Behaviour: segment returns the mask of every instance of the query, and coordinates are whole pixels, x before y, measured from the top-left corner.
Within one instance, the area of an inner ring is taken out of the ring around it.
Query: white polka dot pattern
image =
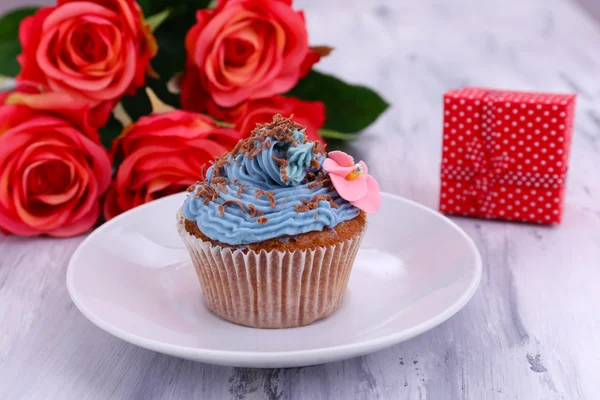
[[[575,95],[533,93],[492,90],[480,88],[467,88],[448,92],[444,96],[444,122],[441,178],[440,211],[445,213],[551,224],[560,222],[574,115]]]

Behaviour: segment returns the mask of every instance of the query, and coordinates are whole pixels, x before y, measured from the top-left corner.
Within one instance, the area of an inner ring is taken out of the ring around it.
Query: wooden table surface
[[[0,398],[5,399],[263,399],[596,399],[600,397],[600,172],[600,26],[571,2],[556,0],[454,1],[452,7],[441,1],[393,0],[295,1],[306,13],[312,44],[332,44],[337,50],[319,65],[321,69],[378,89],[393,106],[349,149],[367,160],[382,189],[436,208],[439,189],[442,95],[447,89],[468,85],[578,93],[578,105],[564,220],[560,226],[549,227],[461,218],[454,219],[475,241],[484,259],[484,271],[479,291],[462,311],[440,326],[416,338],[377,353],[340,362],[305,368],[266,370],[219,367],[186,361],[138,348],[113,337],[91,324],[73,305],[66,291],[65,272],[69,258],[84,237],[65,239],[0,237]]]

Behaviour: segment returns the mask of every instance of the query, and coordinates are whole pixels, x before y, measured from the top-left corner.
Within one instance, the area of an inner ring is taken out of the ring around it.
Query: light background
[[[20,7],[24,7],[28,5],[50,5],[55,3],[55,0],[28,1],[24,2],[19,0],[0,0],[0,13],[3,13],[8,10],[13,8]],[[600,21],[600,1],[596,0],[571,0],[579,4],[591,14],[593,15],[596,20]],[[403,1],[415,1],[413,0],[400,0]],[[323,1],[321,0],[311,0],[314,1]],[[388,0],[391,1],[399,1],[397,0]]]

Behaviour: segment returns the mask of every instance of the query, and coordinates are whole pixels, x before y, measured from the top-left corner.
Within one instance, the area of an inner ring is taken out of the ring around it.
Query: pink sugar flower
[[[370,214],[376,213],[380,207],[381,203],[381,198],[379,188],[375,179],[368,175],[368,167],[362,160],[355,165],[353,157],[341,151],[333,151],[328,153],[328,158],[324,161],[323,168],[329,175],[332,183],[339,195],[356,207]]]

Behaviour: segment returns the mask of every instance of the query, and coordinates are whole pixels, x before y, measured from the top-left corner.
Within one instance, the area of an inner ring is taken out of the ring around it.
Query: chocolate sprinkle
[[[269,200],[271,207],[274,208],[276,207],[276,200],[273,192],[268,192],[261,189],[256,190],[256,194],[255,198],[257,199],[262,195],[266,196]]]
[[[187,192],[191,192],[194,191],[194,190],[199,183],[200,182],[196,182],[196,183],[189,186],[186,190]]]
[[[258,137],[255,139],[261,142],[259,146],[254,145],[254,150],[247,155],[247,158],[253,158],[257,156],[263,150],[265,146],[265,138],[263,137]]]
[[[304,212],[305,212],[309,211],[309,207],[306,205],[301,205],[297,204],[296,206],[295,204],[295,209],[297,213]]]
[[[246,211],[242,202],[238,201],[240,200],[229,199],[229,200],[224,201],[221,206],[224,206],[228,204],[233,204],[238,205],[244,214],[246,214]]]
[[[266,224],[268,222],[268,218],[266,217],[261,217],[257,219],[257,223],[260,224]]]
[[[271,141],[266,139],[270,137],[276,140],[294,142],[293,131],[307,128],[291,120],[292,116],[285,118],[279,114],[273,117],[273,122],[262,124],[257,124],[250,137],[242,140],[237,144],[231,152],[223,155],[220,159],[227,159],[230,155],[234,157],[241,153],[246,155],[247,158],[252,158],[259,154],[266,146],[268,148],[273,147]]]
[[[214,184],[225,184],[227,183],[227,179],[224,177],[214,177],[211,179],[211,183]]]
[[[339,205],[332,200],[331,196],[325,194],[321,194],[313,197],[312,201],[326,201],[330,203],[331,207],[335,209],[339,208]]]
[[[234,155],[235,155],[239,154],[241,146],[242,146],[242,141],[239,141],[235,146],[231,152],[232,157]],[[226,156],[227,154],[223,155]]]
[[[315,181],[307,185],[307,187],[310,189],[314,189],[312,188],[324,186],[330,183],[330,180],[328,179],[324,179],[322,180]]]
[[[282,158],[279,158],[274,155],[272,155],[272,159],[276,161],[277,163],[281,165],[282,168],[284,168],[288,166],[289,164],[287,160]]]
[[[222,183],[218,183],[217,186],[222,193],[227,194],[228,194],[228,192],[224,185]]]
[[[298,205],[300,204],[295,205],[295,209],[297,213],[304,212],[318,208],[318,201],[328,201],[332,208],[337,208],[340,206],[334,202],[330,195],[322,194],[313,196],[312,200],[300,199],[304,205]]]
[[[229,165],[230,165],[229,161],[227,159],[228,153],[225,154],[225,155],[212,161],[211,162],[214,177],[219,177],[224,166]]]
[[[287,175],[287,171],[284,169],[290,164],[287,160],[283,158],[279,158],[274,155],[272,155],[272,159],[280,165],[280,174],[284,183],[287,183],[289,179]]]
[[[242,183],[239,187],[237,193],[237,197],[240,198],[241,198],[242,192],[245,185],[245,183]]]
[[[317,140],[317,141],[314,142],[313,149],[313,153],[317,154],[319,153],[323,155],[327,154],[326,153],[325,148],[326,150],[326,144],[324,144]]]
[[[210,200],[214,198],[215,194],[214,190],[208,183],[204,182],[199,187],[197,191],[198,197],[201,195],[202,196],[206,199]]]

